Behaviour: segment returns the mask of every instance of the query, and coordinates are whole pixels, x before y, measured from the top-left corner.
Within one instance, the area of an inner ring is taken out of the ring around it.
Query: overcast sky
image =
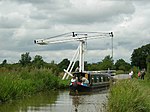
[[[134,49],[146,44],[150,43],[150,0],[0,0],[0,64],[5,58],[8,63],[17,63],[23,53],[30,52],[30,55],[32,58],[36,55],[41,55],[45,61],[50,62],[53,60],[58,63],[65,58],[71,59],[79,43],[75,42],[58,44],[50,44],[46,46],[42,46],[34,44],[33,40],[42,38],[42,39],[68,32],[79,31],[89,32],[94,31],[107,32],[114,31],[114,60],[117,60],[121,58],[128,62],[130,62],[131,55]],[[111,38],[106,38],[104,39],[99,39],[91,40],[87,42],[87,49],[86,53],[85,60],[89,62],[96,62],[100,61],[107,55],[111,55]]]

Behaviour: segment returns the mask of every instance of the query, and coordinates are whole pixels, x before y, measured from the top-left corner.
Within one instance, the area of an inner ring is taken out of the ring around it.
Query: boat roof
[[[95,72],[91,71],[90,72],[88,71],[89,72],[86,71],[84,72],[75,72],[72,74],[83,74],[96,75],[101,75],[110,76],[112,75],[106,72],[97,72],[93,71]]]

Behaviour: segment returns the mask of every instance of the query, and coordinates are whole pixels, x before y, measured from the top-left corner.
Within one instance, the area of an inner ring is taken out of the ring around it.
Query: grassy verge
[[[20,98],[24,97],[28,95],[31,95],[40,91],[45,91],[55,89],[59,89],[66,88],[68,85],[68,81],[63,81],[58,77],[51,72],[50,70],[46,69],[35,69],[31,71],[28,71],[28,69],[24,69],[20,71],[16,71],[4,73],[0,73],[0,102],[5,102],[13,99]]]
[[[150,83],[148,81],[142,80],[133,79],[131,80],[122,80],[118,81],[115,85],[112,86],[109,92],[108,101],[108,105],[107,111],[110,112],[150,112]]]

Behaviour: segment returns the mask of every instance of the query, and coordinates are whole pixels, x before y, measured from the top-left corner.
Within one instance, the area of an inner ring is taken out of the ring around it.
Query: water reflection
[[[104,107],[106,103],[107,99],[107,91],[101,91],[97,93],[93,93],[89,95],[83,95],[79,96],[81,95],[77,96],[72,96],[72,100],[74,107],[74,109],[72,109],[72,112],[104,112],[105,107],[104,109]]]
[[[18,100],[5,104],[0,104],[0,112],[101,112],[103,111],[102,108],[104,102],[106,102],[106,97],[107,91],[102,91],[99,93],[88,95],[87,95],[70,96],[68,91],[52,91],[50,92],[40,93],[31,97],[26,98],[22,100]]]
[[[15,101],[4,104],[0,104],[0,112],[30,112],[30,109],[33,112],[33,110],[41,112],[40,111],[40,107],[43,107],[48,104],[52,104],[55,103],[56,99],[57,101],[57,97],[59,93],[56,91],[51,91],[49,92],[39,93],[30,97],[25,98],[21,100],[15,100]]]

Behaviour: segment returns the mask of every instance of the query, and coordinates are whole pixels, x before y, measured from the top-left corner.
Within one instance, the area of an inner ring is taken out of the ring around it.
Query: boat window
[[[105,81],[104,80],[103,76],[101,76],[101,82]]]
[[[109,82],[110,78],[110,77],[107,77]]]
[[[103,81],[105,82],[106,81],[106,77],[104,75],[103,77]]]
[[[97,83],[97,76],[94,76],[94,83]]]
[[[98,83],[99,81],[99,76],[96,77],[97,81]]]
[[[94,77],[92,75],[91,79],[91,83],[94,83]]]
[[[109,80],[107,76],[105,76],[105,81],[109,81]]]
[[[103,82],[101,80],[101,76],[99,76],[99,82]]]
[[[108,77],[106,77],[106,81],[109,81]]]

